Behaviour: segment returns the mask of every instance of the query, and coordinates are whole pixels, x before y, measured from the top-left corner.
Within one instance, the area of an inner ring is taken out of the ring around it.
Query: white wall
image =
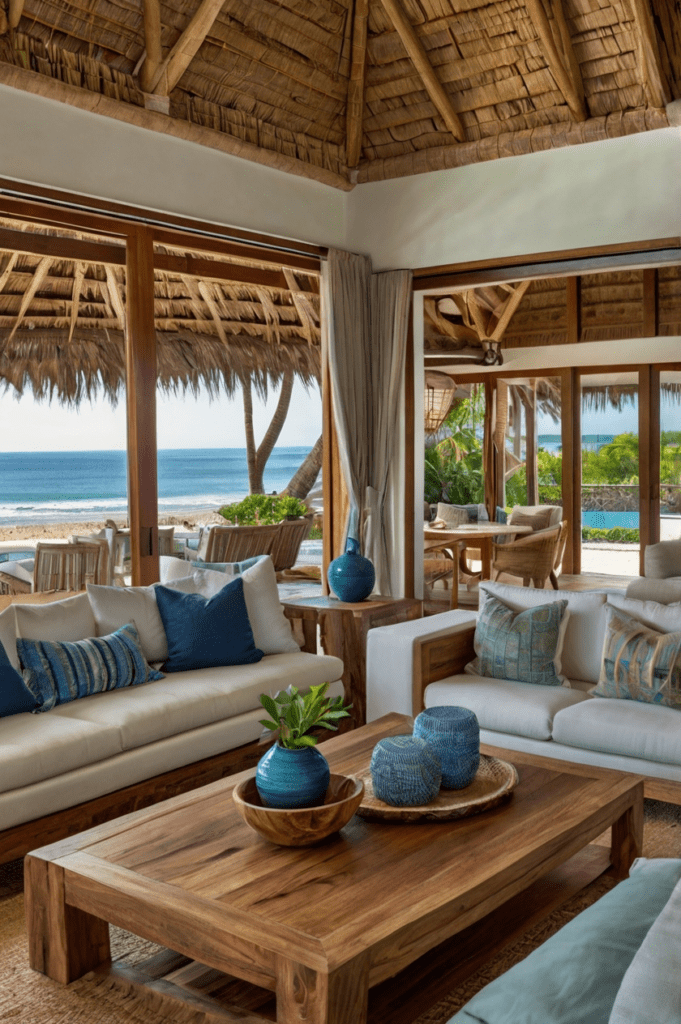
[[[412,268],[618,242],[653,239],[681,234],[681,130],[672,128],[604,141],[542,152],[382,182],[362,184],[348,195],[347,248],[372,255],[375,269]]]
[[[0,176],[177,214],[321,244],[345,246],[345,193],[331,187],[201,146],[0,85]]]

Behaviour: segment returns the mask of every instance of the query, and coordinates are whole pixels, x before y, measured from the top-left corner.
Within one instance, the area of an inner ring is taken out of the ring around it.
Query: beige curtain
[[[399,401],[404,368],[412,276],[410,271],[396,271],[372,275],[368,258],[337,250],[330,250],[323,272],[323,286],[330,371],[341,462],[351,504],[347,533],[360,541],[362,553],[371,559],[376,569],[376,591],[385,596],[392,596],[394,584],[391,574],[392,527],[387,502],[389,471],[396,447]]]

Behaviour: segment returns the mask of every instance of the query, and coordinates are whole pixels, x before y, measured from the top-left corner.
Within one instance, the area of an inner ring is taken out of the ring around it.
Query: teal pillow
[[[478,616],[474,640],[477,658],[465,668],[470,673],[486,677],[555,686],[562,685],[565,679],[560,673],[561,663],[560,659],[567,618],[567,600],[560,600],[516,612],[498,599],[488,596]]]
[[[162,674],[149,666],[142,653],[135,624],[128,623],[110,635],[70,642],[17,639],[17,649],[22,666],[24,683],[35,700],[35,711],[49,711],[57,704],[62,704],[99,692],[135,685],[164,678]]]
[[[0,641],[0,717],[7,717],[15,714],[33,711],[36,706],[36,702],[24,683],[20,675],[10,662],[4,647]]]
[[[599,681],[593,692],[594,696],[634,700],[681,709],[681,632],[661,633],[619,609],[606,604],[606,628]]]
[[[174,672],[208,667],[246,664],[260,661],[263,656],[262,650],[256,648],[243,594],[243,578],[237,577],[209,599],[199,594],[186,593],[163,586],[155,587],[155,594],[159,611],[167,637],[169,657],[164,666],[165,672]]]
[[[603,1024],[607,1024],[622,979],[651,926],[662,911],[681,875],[681,859],[658,859],[634,864],[630,876],[573,919],[519,963],[478,992],[447,1024]],[[678,979],[670,978],[668,983],[678,986]],[[646,994],[643,990],[641,1000],[645,1004]],[[650,1017],[650,1024],[658,1024]]]

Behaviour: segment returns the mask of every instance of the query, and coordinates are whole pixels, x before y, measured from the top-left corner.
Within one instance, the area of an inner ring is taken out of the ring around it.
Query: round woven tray
[[[476,814],[494,807],[509,797],[519,780],[515,767],[509,763],[487,755],[481,755],[479,769],[472,784],[461,790],[441,789],[437,797],[427,805],[404,807],[393,807],[374,796],[371,775],[369,767],[355,774],[365,785],[364,797],[356,813],[367,819],[413,822],[423,820],[451,820]]]

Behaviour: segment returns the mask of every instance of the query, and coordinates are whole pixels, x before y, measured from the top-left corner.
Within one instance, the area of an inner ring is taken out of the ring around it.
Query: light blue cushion
[[[33,711],[36,706],[36,702],[25,685],[20,675],[11,664],[4,647],[0,641],[0,717],[7,717],[15,714]]]
[[[136,627],[131,622],[106,636],[69,642],[31,640],[22,638],[17,639],[17,650],[23,669],[23,680],[38,706],[36,711],[49,711],[57,704],[66,703],[98,692],[136,685],[163,678],[163,674],[150,667],[143,656]]]
[[[173,672],[199,668],[253,663],[262,660],[263,651],[256,648],[243,594],[243,579],[238,577],[209,598],[193,593],[186,593],[163,586],[155,587],[155,596],[168,641],[169,657],[163,668],[168,672]]]
[[[640,862],[640,867],[635,865],[630,876],[577,916],[525,959],[481,990],[450,1020],[448,1024],[607,1024],[622,978],[651,926],[664,907],[681,875],[681,859],[660,859]]]
[[[566,623],[567,600],[559,600],[517,612],[498,599],[488,596],[477,620],[474,642],[477,658],[466,666],[466,672],[486,677],[546,685],[562,685],[564,679],[560,674],[560,655]]]

